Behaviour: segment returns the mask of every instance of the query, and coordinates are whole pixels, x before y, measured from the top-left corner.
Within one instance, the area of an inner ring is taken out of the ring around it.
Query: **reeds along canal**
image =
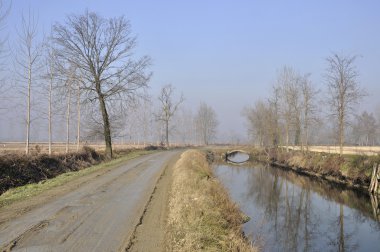
[[[380,251],[380,222],[374,214],[372,202],[368,195],[344,189],[330,183],[276,168],[259,164],[248,163],[244,165],[236,166],[225,164],[215,165],[215,174],[220,180],[229,192],[233,200],[238,203],[244,213],[251,217],[251,220],[244,225],[243,229],[247,237],[260,244],[265,251]]]

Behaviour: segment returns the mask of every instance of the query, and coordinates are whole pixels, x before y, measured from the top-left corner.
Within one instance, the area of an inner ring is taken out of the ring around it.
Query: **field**
[[[343,154],[350,154],[369,155],[376,155],[380,154],[380,146],[344,146],[343,149]],[[339,146],[309,146],[309,150],[315,152],[338,153],[339,153]],[[291,146],[288,148],[296,150],[300,150],[302,148],[299,146]]]
[[[0,155],[4,154],[13,153],[21,153],[25,152],[25,143],[19,142],[0,142]],[[30,144],[30,153],[34,154],[39,153],[48,153],[48,142],[34,142]],[[121,149],[142,148],[151,144],[127,144],[113,143],[113,149],[116,150]],[[66,149],[66,144],[62,142],[52,143],[52,151],[54,154],[65,153]],[[79,150],[84,146],[88,146],[93,148],[98,151],[101,151],[105,149],[105,143],[80,143]],[[69,152],[77,151],[77,144],[71,143],[69,145]]]

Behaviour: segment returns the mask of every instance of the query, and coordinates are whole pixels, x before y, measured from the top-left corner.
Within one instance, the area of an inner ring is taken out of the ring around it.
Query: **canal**
[[[252,219],[242,226],[246,236],[267,251],[380,251],[380,222],[375,219],[371,202],[368,196],[351,190],[347,190],[327,182],[300,175],[290,171],[286,171],[273,167],[250,163],[249,165],[240,166],[228,165],[215,165],[215,173],[227,190],[232,198],[240,207],[243,212]]]

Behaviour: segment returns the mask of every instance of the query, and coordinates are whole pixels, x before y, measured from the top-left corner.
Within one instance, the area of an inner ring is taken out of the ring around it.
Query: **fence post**
[[[373,192],[373,188],[375,183],[375,179],[377,171],[377,164],[375,163],[373,167],[372,175],[371,178],[370,182],[369,191],[371,193]]]

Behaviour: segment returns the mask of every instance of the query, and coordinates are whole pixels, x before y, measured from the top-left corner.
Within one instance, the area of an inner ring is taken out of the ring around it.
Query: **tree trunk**
[[[69,80],[68,85],[68,94],[67,103],[66,120],[66,153],[70,152],[69,151],[70,132],[70,114],[71,96],[71,80]]]
[[[300,145],[301,129],[301,125],[299,117],[296,120],[296,128],[295,133],[294,144],[295,146],[299,146]]]
[[[287,125],[285,129],[286,133],[286,150],[288,153],[289,149],[289,128]]]
[[[79,151],[80,147],[80,132],[81,112],[80,95],[80,89],[79,82],[78,82],[77,99],[77,151]]]
[[[341,114],[339,122],[339,146],[340,144],[339,149],[340,151],[339,152],[341,156],[343,153],[344,137],[344,118],[342,114]]]
[[[28,76],[28,86],[27,105],[27,120],[26,125],[27,123],[26,132],[26,148],[25,150],[27,155],[29,154],[30,138],[30,124],[31,120],[30,115],[31,107],[30,102],[31,104],[31,88],[32,76],[31,63],[29,58]]]
[[[103,120],[104,130],[104,137],[106,146],[105,153],[106,151],[106,156],[109,160],[110,159],[113,157],[112,148],[112,142],[110,125],[109,118],[106,107],[103,94],[102,94],[99,89],[98,94],[99,102]]]
[[[165,127],[166,139],[166,146],[168,149],[169,145],[169,120],[167,120],[165,121],[165,125],[166,129]]]
[[[48,116],[48,127],[49,141],[48,146],[49,144],[49,155],[53,154],[52,153],[52,87],[53,77],[51,73],[50,77],[49,92]]]
[[[306,127],[305,130],[305,145],[307,153],[309,150],[309,145],[308,140],[309,136],[308,127]]]

